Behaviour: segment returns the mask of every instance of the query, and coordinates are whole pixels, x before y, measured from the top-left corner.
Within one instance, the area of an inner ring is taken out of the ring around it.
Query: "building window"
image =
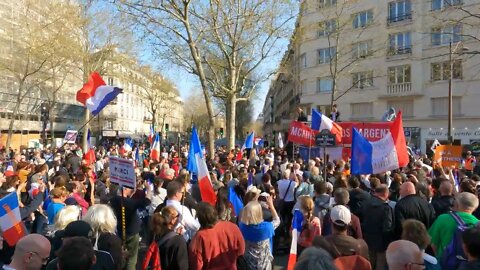
[[[324,37],[328,36],[336,31],[337,27],[337,20],[333,19],[332,20],[328,20],[320,23],[319,25],[320,29],[318,32],[318,36],[320,37]]]
[[[389,81],[388,82],[389,84],[393,84],[410,83],[411,81],[411,69],[410,65],[403,65],[401,66],[389,67],[388,70]]]
[[[351,106],[351,112],[352,118],[371,118],[373,115],[373,104],[369,102],[365,102],[367,103],[354,103],[350,104]]]
[[[358,88],[362,89],[364,88],[373,87],[373,71],[369,71],[367,72],[363,72],[353,73],[352,76],[352,87],[354,88]]]
[[[307,93],[307,82],[306,80],[302,80],[300,84],[301,92],[302,93]]]
[[[389,3],[389,12],[388,23],[392,23],[411,19],[412,18],[411,1],[409,0],[405,0],[401,1],[398,1]]]
[[[412,48],[411,41],[411,33],[409,32],[400,32],[402,33],[390,34],[389,37],[389,55],[406,54],[412,53],[411,52]]]
[[[352,54],[353,59],[363,58],[368,56],[371,55],[372,51],[372,44],[373,44],[372,40],[368,40],[368,41],[359,42],[354,44],[353,43]]]
[[[336,51],[336,47],[332,47],[328,48],[320,49],[318,51],[318,63],[321,64],[330,63],[333,58],[335,57]]]
[[[319,0],[319,8],[324,8],[334,6],[337,4],[337,0]]]
[[[442,97],[440,98],[433,98],[431,99],[432,109],[432,115],[435,116],[447,116],[448,114],[448,97]],[[461,115],[461,97],[453,97],[452,100],[452,114],[455,115]]]
[[[331,92],[333,88],[333,79],[328,77],[323,77],[325,78],[318,78],[317,81],[317,92]]]
[[[396,112],[401,111],[402,111],[402,115],[405,117],[413,117],[414,115],[414,108],[413,104],[414,104],[413,100],[397,100],[393,101],[388,101],[387,104],[387,109],[391,108],[392,107],[394,108]]]
[[[373,22],[373,11],[371,10],[366,11],[360,12],[354,15],[353,16],[353,28],[355,29],[368,26],[370,24]]]
[[[431,66],[431,77],[432,81],[436,81],[449,80],[450,76],[450,64],[449,60],[444,62],[436,63],[432,63]],[[453,79],[462,79],[462,61],[460,60],[455,60],[453,63]]]
[[[461,5],[463,4],[463,0],[432,0],[432,10],[438,10],[452,6],[456,6]]]
[[[456,43],[462,40],[462,25],[460,24],[457,24],[453,25],[449,25],[442,27],[436,27],[432,28],[432,32],[431,37],[432,46],[446,45],[450,43]]]
[[[300,67],[302,68],[306,68],[307,66],[307,62],[306,53],[304,53],[300,55]]]

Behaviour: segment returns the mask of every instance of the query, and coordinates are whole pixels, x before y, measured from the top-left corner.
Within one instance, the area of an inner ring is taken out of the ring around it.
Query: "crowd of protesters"
[[[163,149],[159,160],[152,160],[145,145],[139,144],[138,155],[119,144],[95,149],[96,161],[84,160],[82,151],[75,145],[56,151],[1,150],[0,157],[3,166],[0,175],[0,198],[16,191],[19,199],[20,216],[29,233],[11,247],[4,240],[0,253],[3,269],[156,269],[150,255],[159,253],[160,269],[273,269],[275,256],[290,254],[294,210],[300,210],[303,215],[302,229],[297,241],[295,269],[480,269],[480,227],[476,226],[480,217],[478,193],[480,185],[479,166],[471,153],[467,153],[468,166],[461,168],[443,168],[426,157],[412,159],[407,167],[377,175],[351,175],[348,162],[341,160],[327,162],[317,157],[307,160],[289,157],[283,150],[271,148],[261,149],[255,154],[244,154],[242,160],[235,160],[239,149],[228,151],[222,146],[207,161],[211,182],[217,196],[215,206],[203,202],[197,180],[186,170],[188,147]],[[137,190],[119,187],[110,181],[109,160],[113,156],[136,160]],[[243,208],[238,212],[232,204],[232,195],[241,201]],[[156,247],[147,251],[148,259],[140,247]],[[449,263],[455,263],[454,268],[444,268]],[[460,247],[453,247],[454,240],[458,240]],[[459,222],[465,227],[459,232]]]

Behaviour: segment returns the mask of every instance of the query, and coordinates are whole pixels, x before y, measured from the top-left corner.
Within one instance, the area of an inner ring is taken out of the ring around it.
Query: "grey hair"
[[[474,194],[467,192],[463,192],[458,194],[457,194],[455,198],[458,207],[462,210],[467,210],[474,211],[478,208],[479,204],[479,202],[478,198]]]
[[[331,256],[328,252],[323,249],[316,247],[309,247],[303,251],[300,257],[295,265],[295,270],[315,270],[319,269],[324,270],[337,270],[334,264]]]
[[[95,204],[89,208],[86,214],[83,219],[85,222],[89,223],[95,233],[110,233],[115,234],[116,229],[117,225],[117,220],[115,215],[112,209],[108,205],[102,204]]]
[[[72,205],[68,205],[61,209],[57,214],[54,219],[54,226],[55,230],[63,230],[70,223],[74,221],[78,220],[81,209],[77,206]]]

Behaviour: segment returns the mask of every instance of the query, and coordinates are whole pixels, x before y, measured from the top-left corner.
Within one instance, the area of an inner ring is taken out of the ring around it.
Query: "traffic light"
[[[169,125],[167,122],[165,125],[165,131],[168,132],[169,130]]]
[[[49,120],[49,104],[45,102],[41,104],[40,111],[41,121],[43,121],[45,122]]]
[[[222,137],[224,134],[224,129],[222,128],[220,128],[219,132]]]

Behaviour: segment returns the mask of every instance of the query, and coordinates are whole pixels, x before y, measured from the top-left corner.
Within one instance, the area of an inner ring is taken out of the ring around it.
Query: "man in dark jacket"
[[[114,196],[110,201],[111,206],[117,219],[117,231],[119,236],[123,239],[122,218],[122,204],[125,209],[125,218],[126,242],[125,246],[128,251],[129,256],[126,260],[126,265],[125,269],[130,270],[135,270],[136,266],[139,246],[139,233],[141,229],[141,219],[137,214],[137,210],[143,209],[151,203],[147,196],[139,199],[131,199],[134,190],[127,188],[122,188],[123,196]]]
[[[389,191],[387,185],[382,184],[375,188],[373,196],[363,204],[362,209],[363,217],[362,228],[363,236],[368,245],[370,261],[373,269],[385,270],[386,262],[385,252],[390,242],[393,241],[395,226],[393,209],[388,204]]]
[[[440,197],[439,197],[432,199],[432,200],[431,204],[435,211],[436,217],[449,212],[452,211],[454,200],[453,191],[453,187],[451,183],[447,180],[444,180],[440,185],[439,189]]]
[[[418,220],[424,224],[426,228],[430,228],[433,223],[435,219],[435,212],[432,206],[428,202],[428,201],[421,197],[416,194],[415,185],[411,182],[406,182],[401,185],[400,190],[400,199],[397,203],[395,207],[396,236],[399,240],[402,232],[402,222],[407,219],[414,219]]]
[[[348,203],[348,207],[350,208],[351,212],[362,220],[362,205],[368,201],[370,200],[371,196],[368,192],[365,191],[360,188],[360,182],[358,178],[354,176],[350,177],[350,178],[348,182],[350,186],[352,189],[350,192],[349,197],[350,199]]]

